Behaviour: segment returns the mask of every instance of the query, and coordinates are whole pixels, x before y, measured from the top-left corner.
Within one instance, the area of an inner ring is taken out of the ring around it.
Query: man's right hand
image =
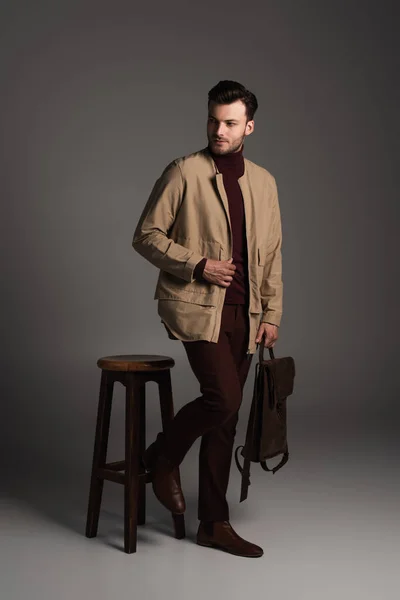
[[[232,264],[233,257],[228,260],[224,261],[215,260],[211,259],[207,259],[203,272],[203,278],[209,282],[223,287],[229,287],[235,273],[236,266]]]

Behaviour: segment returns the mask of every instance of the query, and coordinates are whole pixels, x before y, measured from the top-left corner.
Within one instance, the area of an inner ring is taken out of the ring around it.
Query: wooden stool
[[[146,510],[146,483],[151,482],[151,473],[144,469],[141,458],[146,448],[145,431],[145,384],[150,380],[158,383],[162,425],[163,431],[174,416],[174,411],[170,370],[176,362],[170,357],[157,355],[117,355],[100,358],[97,362],[97,367],[102,368],[90,488],[86,528],[86,536],[90,538],[97,536],[98,525],[104,480],[124,484],[124,549],[126,553],[136,552],[137,538],[137,525],[145,524]],[[126,387],[125,432],[125,459],[117,462],[106,463],[107,450],[114,382],[119,382]],[[175,538],[180,539],[185,538],[185,528],[184,515],[173,515]]]

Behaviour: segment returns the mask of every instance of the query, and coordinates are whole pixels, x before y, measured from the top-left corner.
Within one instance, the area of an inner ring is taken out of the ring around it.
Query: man
[[[158,300],[158,313],[171,339],[178,339],[183,343],[191,367],[200,384],[201,395],[180,409],[166,431],[160,432],[143,457],[146,468],[151,469],[153,490],[162,504],[173,513],[180,514],[186,509],[177,468],[195,440],[201,436],[199,459],[198,544],[223,550],[239,556],[258,557],[263,554],[262,548],[241,538],[231,526],[226,498],[235,434],[245,381],[258,343],[273,347],[277,339],[282,313],[282,293],[281,220],[275,179],[268,171],[243,157],[244,139],[254,131],[254,114],[258,106],[255,95],[235,81],[221,81],[208,93],[207,147],[195,153],[176,159],[169,164],[155,184],[135,230],[132,244],[135,250],[160,269],[154,298]]]

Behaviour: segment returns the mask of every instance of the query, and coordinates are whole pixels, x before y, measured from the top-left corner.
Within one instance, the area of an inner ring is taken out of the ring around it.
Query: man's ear
[[[248,121],[246,125],[246,129],[245,131],[246,135],[250,135],[254,130],[254,120],[250,120],[252,121]]]

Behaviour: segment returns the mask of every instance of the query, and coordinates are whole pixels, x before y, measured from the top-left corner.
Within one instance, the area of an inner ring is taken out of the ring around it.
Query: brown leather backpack
[[[270,360],[263,360],[264,343],[261,342],[259,350],[259,361],[256,365],[256,370],[252,402],[247,428],[245,444],[236,448],[235,455],[235,462],[242,476],[240,503],[247,498],[250,481],[250,462],[258,462],[265,471],[270,471],[274,474],[288,461],[289,455],[287,439],[286,398],[293,393],[295,372],[295,363],[292,357],[274,358],[273,348],[269,348]],[[266,460],[277,456],[283,454],[280,463],[271,469],[266,465]],[[244,458],[243,467],[239,464],[238,453],[242,447],[241,454]]]

